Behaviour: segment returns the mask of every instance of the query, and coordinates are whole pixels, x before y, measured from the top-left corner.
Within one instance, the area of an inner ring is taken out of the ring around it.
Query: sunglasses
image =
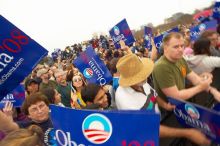
[[[82,81],[82,79],[80,78],[76,78],[71,81],[76,82]]]

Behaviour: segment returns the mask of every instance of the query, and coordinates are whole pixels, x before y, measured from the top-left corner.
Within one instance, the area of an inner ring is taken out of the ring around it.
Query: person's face
[[[66,75],[60,75],[56,77],[57,82],[60,84],[65,84],[66,82]]]
[[[216,47],[218,43],[218,35],[216,34],[214,34],[211,36],[207,38],[211,41],[211,46],[214,47]]]
[[[48,72],[41,75],[42,80],[49,80],[49,76]]]
[[[53,71],[50,69],[48,72],[49,76],[52,76],[53,75]]]
[[[190,38],[190,31],[186,31],[185,33],[184,31],[185,38]]]
[[[55,103],[60,103],[61,101],[61,96],[59,92],[55,89],[54,88],[55,94]]]
[[[49,118],[49,108],[44,101],[40,101],[36,103],[31,105],[28,109],[29,114],[28,117],[32,120],[38,123],[41,123],[45,121]]]
[[[172,37],[169,42],[167,42],[164,46],[164,55],[171,61],[175,62],[182,58],[184,49],[184,39],[182,37],[178,39],[179,38]]]
[[[141,82],[131,86],[132,88],[139,89],[140,87],[144,87],[143,86],[147,81],[147,79],[146,79],[142,81]]]
[[[73,69],[73,74],[75,75],[79,73],[78,69],[76,68]]]
[[[108,105],[107,95],[105,93],[104,89],[100,89],[97,94],[94,100],[94,104],[98,104],[101,108],[106,108]]]
[[[27,91],[31,94],[37,92],[38,92],[39,86],[37,83],[34,82],[30,83],[27,87]]]
[[[82,78],[79,76],[74,76],[72,79],[73,86],[77,88],[82,86],[83,84]]]
[[[141,87],[147,82],[147,79],[146,79],[141,82],[135,85]]]

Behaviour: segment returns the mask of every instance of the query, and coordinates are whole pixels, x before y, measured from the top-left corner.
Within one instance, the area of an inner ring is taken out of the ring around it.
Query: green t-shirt
[[[163,93],[161,89],[171,87],[176,85],[179,90],[184,89],[185,89],[185,79],[186,77],[191,71],[188,66],[186,62],[183,58],[178,61],[175,63],[171,62],[164,56],[162,56],[155,64],[154,69],[152,74],[153,76],[154,89],[156,90],[159,96],[160,97],[166,101],[167,101],[166,95]]]
[[[71,103],[70,105],[71,101],[71,85],[69,84],[67,84],[67,86],[58,85],[57,87],[57,91],[61,94],[61,103],[63,103],[63,105],[67,107],[71,107]]]
[[[57,85],[57,83],[55,81],[51,80],[49,80],[48,84],[46,84],[42,82],[40,84],[39,90],[41,91],[42,90],[49,87],[56,89]]]

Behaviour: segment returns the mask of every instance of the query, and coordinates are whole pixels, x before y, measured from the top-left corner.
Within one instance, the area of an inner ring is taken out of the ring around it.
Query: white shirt
[[[212,72],[215,68],[219,68],[220,66],[220,57],[213,56],[201,55],[197,55],[193,56],[184,56],[184,58],[187,62],[189,66],[192,70],[198,74],[200,74],[204,72]]]
[[[122,87],[120,85],[116,91],[116,95],[115,98],[117,109],[122,110],[140,110],[144,105],[146,103],[147,97],[150,93],[150,89],[155,90],[147,83],[146,83],[143,85],[144,91],[146,95],[143,94],[143,93],[135,91],[135,90],[130,87]],[[159,109],[157,103],[155,106],[155,111],[158,112],[159,112]]]

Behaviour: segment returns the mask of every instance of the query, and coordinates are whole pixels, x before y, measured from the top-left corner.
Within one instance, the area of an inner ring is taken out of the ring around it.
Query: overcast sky
[[[211,5],[214,0],[0,0],[0,14],[13,23],[31,37],[51,52],[56,48],[64,49],[66,46],[81,42],[81,41],[91,39],[94,32],[101,32],[108,33],[108,30],[124,18],[126,18],[131,29],[138,29],[142,25],[150,22],[156,25],[163,23],[164,19],[169,17],[178,12],[191,13],[196,9],[200,9]]]

